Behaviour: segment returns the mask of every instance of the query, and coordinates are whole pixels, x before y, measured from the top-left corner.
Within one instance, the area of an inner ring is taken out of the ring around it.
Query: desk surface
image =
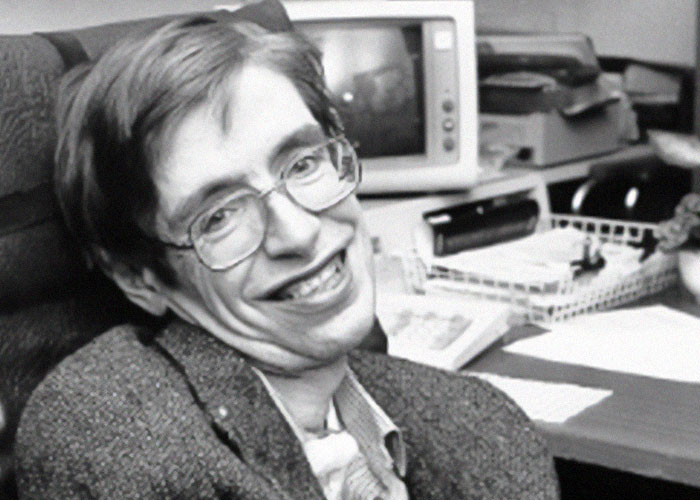
[[[557,363],[505,352],[498,347],[493,347],[469,365],[469,369],[519,377],[612,389],[613,395],[562,424],[537,423],[547,439],[552,453],[559,457],[593,464],[700,487],[700,385],[676,382]],[[644,300],[643,304],[660,303],[700,316],[700,306],[694,303],[690,295],[679,287],[675,287]],[[539,333],[537,327],[523,327],[516,335]]]

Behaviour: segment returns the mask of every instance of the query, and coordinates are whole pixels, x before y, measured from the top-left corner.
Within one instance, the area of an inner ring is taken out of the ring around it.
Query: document
[[[435,295],[417,295],[378,293],[377,298],[377,316],[387,335],[388,343],[388,354],[449,370],[456,370],[467,363],[502,336],[508,328],[510,309],[508,305]]]
[[[552,423],[563,423],[569,418],[598,403],[613,393],[611,390],[585,387],[573,384],[548,382],[536,380],[516,378],[492,374],[475,372],[464,372],[469,375],[473,375],[487,381],[510,396],[523,410],[532,419]]]
[[[575,276],[575,262],[582,261],[587,250],[592,253],[598,251],[606,263],[599,275],[598,279],[617,279],[639,269],[642,249],[601,241],[596,237],[572,227],[566,227],[536,233],[511,241],[465,251],[445,257],[433,257],[426,260],[431,266],[445,269],[477,274],[496,280],[512,283],[515,279],[521,283],[551,283],[552,286],[573,280]],[[548,291],[551,293],[556,292],[556,287]]]
[[[700,383],[700,318],[659,305],[617,310],[580,316],[568,322],[553,324],[550,332],[518,341],[503,348],[509,352],[558,362],[585,366],[599,369],[683,382]]]

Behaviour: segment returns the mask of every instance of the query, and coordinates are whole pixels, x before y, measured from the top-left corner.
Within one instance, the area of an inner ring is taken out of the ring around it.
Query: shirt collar
[[[333,398],[334,407],[330,408],[330,412],[335,411],[345,428],[356,440],[372,468],[382,468],[391,470],[402,478],[406,475],[406,455],[405,444],[400,430],[358,381],[352,370],[348,367],[345,375]],[[298,426],[282,402],[280,397],[263,372],[253,366],[253,371],[258,375],[278,408],[302,444],[309,438],[309,434]]]

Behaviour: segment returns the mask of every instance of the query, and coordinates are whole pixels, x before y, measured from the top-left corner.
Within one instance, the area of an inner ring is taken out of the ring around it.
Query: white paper
[[[548,326],[553,331],[537,336],[524,339],[505,347],[506,351],[562,363],[566,363],[625,373],[700,384],[700,318],[659,305],[629,309],[624,309],[581,316],[570,321]]]
[[[610,390],[585,387],[573,384],[549,382],[527,379],[523,379],[485,373],[467,373],[476,376],[489,382],[512,398],[531,419],[551,423],[563,423],[569,418],[598,403],[614,392]]]
[[[591,254],[598,248],[607,262],[601,274],[612,277],[624,276],[639,269],[641,265],[639,260],[643,250],[625,245],[601,242],[594,236],[572,227],[566,227],[535,233],[525,237],[507,242],[476,249],[466,250],[450,256],[428,258],[427,262],[433,265],[455,270],[474,273],[495,279],[512,282],[515,276],[518,282],[545,282],[570,280],[574,278],[573,261],[584,259],[584,246],[589,245]]]
[[[525,412],[531,419],[553,423],[563,423],[569,418],[598,403],[613,393],[611,390],[586,387],[573,384],[524,379],[485,373],[469,373],[489,382],[510,396]]]

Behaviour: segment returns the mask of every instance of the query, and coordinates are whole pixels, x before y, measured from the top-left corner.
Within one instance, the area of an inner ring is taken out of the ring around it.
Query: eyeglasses
[[[272,187],[262,192],[251,188],[241,189],[224,198],[198,215],[189,227],[189,244],[183,245],[157,240],[161,244],[183,250],[194,248],[199,260],[206,266],[215,271],[226,270],[236,265],[256,251],[262,243],[266,233],[268,216],[264,198],[274,191],[283,192],[298,205],[312,212],[317,213],[335,205],[355,191],[361,179],[361,167],[355,151],[345,137],[337,136],[320,145],[302,149],[281,171],[279,181]]]

